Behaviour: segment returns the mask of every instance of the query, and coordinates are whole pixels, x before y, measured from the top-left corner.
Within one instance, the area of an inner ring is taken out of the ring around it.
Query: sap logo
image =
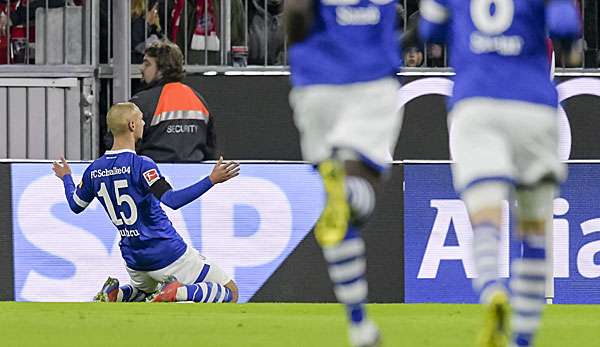
[[[17,277],[21,278],[17,299],[28,301],[89,301],[109,274],[127,283],[128,277],[120,252],[118,232],[111,223],[99,202],[95,199],[81,215],[72,214],[65,202],[62,184],[54,176],[48,175],[34,179],[25,186],[15,207],[16,228],[15,232],[20,234],[15,243],[15,265]],[[247,301],[271,273],[266,267],[276,268],[287,255],[292,237],[292,208],[287,196],[277,184],[263,178],[246,176],[215,187],[198,202],[185,207],[185,214],[198,217],[185,219],[182,210],[175,211],[165,208],[166,212],[176,229],[188,244],[201,244],[200,251],[240,282],[240,301]],[[243,236],[236,232],[234,224],[245,221],[235,220],[235,207],[243,206],[255,211],[248,222],[257,225]],[[250,274],[236,274],[237,269],[247,270],[255,267],[261,269]],[[43,265],[32,266],[36,259],[48,258]],[[305,234],[297,236],[301,241]],[[243,276],[251,277],[252,283]],[[77,182],[81,176],[74,175]]]
[[[234,274],[236,268],[251,268],[268,264],[279,258],[288,245],[292,237],[292,207],[285,193],[275,184],[267,180],[256,177],[239,177],[229,184],[216,185],[210,193],[202,197],[201,224],[202,253],[211,259],[215,259],[226,272]],[[257,229],[250,236],[236,235],[234,224],[234,210],[235,206],[248,206],[254,209],[258,214],[260,222]]]
[[[442,261],[461,261],[467,278],[475,277],[475,269],[470,250],[472,246],[473,233],[465,206],[461,200],[451,199],[453,200],[431,200],[430,206],[438,210],[432,227],[418,274],[417,279],[430,279],[437,278],[440,265]],[[600,264],[595,263],[594,258],[600,251],[600,240],[590,242],[585,244],[579,249],[573,249],[570,245],[570,224],[567,219],[555,217],[564,216],[569,210],[569,204],[566,199],[558,198],[554,201],[554,218],[553,223],[554,235],[553,239],[554,269],[554,278],[570,278],[570,257],[572,252],[577,252],[577,270],[583,278],[600,278]],[[499,275],[503,277],[509,277],[509,220],[508,205],[505,201],[499,252]],[[600,232],[600,218],[594,218],[579,224],[581,237]],[[445,245],[448,235],[451,228],[451,224],[456,234],[457,245]]]

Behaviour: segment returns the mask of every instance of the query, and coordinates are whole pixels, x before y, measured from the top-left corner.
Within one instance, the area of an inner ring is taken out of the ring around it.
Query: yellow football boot
[[[503,291],[498,291],[492,295],[492,296],[489,304],[485,305],[485,318],[484,325],[479,337],[479,347],[507,347],[509,340],[509,312],[510,314],[509,300],[507,294]]]
[[[320,245],[325,246],[332,246],[337,244],[343,240],[347,232],[350,215],[350,208],[346,198],[345,185],[345,171],[342,162],[331,160],[327,160],[320,163],[318,167],[323,183],[327,198],[325,207],[315,227],[315,232],[316,238]]]

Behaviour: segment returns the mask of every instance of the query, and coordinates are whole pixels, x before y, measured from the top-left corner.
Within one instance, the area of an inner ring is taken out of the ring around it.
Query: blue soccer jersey
[[[557,107],[557,92],[548,75],[549,67],[545,40],[548,30],[546,19],[546,0],[530,0],[526,1],[506,0],[422,0],[421,11],[420,33],[426,41],[448,42],[450,57],[450,63],[456,73],[453,95],[450,99],[450,106],[463,99],[474,97],[487,97],[523,101]],[[564,19],[567,28],[577,28],[577,24],[573,25],[573,16]]]
[[[163,268],[170,264],[183,255],[187,248],[186,244],[177,232],[161,207],[159,201],[150,191],[150,187],[161,179],[161,174],[155,162],[148,157],[140,156],[131,150],[121,150],[117,151],[107,151],[104,156],[97,159],[85,170],[82,179],[73,196],[75,203],[83,209],[96,197],[100,202],[121,236],[120,247],[122,255],[128,267],[135,270],[144,271],[151,271]]]
[[[290,49],[291,80],[294,86],[302,86],[320,84],[343,84],[370,81],[394,75],[401,65],[400,54],[400,46],[396,29],[396,0],[315,0],[315,22],[308,37],[304,40],[293,45]]]

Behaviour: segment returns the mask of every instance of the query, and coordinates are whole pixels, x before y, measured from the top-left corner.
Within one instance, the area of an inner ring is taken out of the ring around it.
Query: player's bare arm
[[[221,156],[213,168],[212,173],[208,176],[213,185],[224,182],[230,179],[239,175],[240,167],[239,163],[235,162],[236,161],[223,162],[223,157]]]
[[[286,18],[286,30],[289,42],[291,44],[302,41],[307,37],[314,19],[314,4],[313,0],[294,0],[294,1],[285,1],[284,17]]]
[[[60,163],[59,161],[55,161],[53,162],[53,166],[52,168],[56,176],[62,180],[65,175],[71,175],[72,172],[70,167],[64,157],[60,157]]]

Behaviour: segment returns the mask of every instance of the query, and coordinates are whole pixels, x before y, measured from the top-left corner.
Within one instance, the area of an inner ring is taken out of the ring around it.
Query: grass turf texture
[[[342,306],[333,304],[209,304],[144,304],[60,303],[26,303],[0,302],[0,346],[80,346],[87,347],[100,346],[107,347],[128,346],[195,346],[236,347],[305,346],[309,347],[328,346],[347,346],[345,316]],[[384,346],[431,346],[458,347],[473,346],[482,311],[478,305],[415,304],[371,304],[369,308],[370,315],[380,325],[384,339]],[[553,305],[546,308],[543,324],[536,345],[548,347],[579,346],[590,346],[598,344],[600,317],[600,306],[568,305]]]

